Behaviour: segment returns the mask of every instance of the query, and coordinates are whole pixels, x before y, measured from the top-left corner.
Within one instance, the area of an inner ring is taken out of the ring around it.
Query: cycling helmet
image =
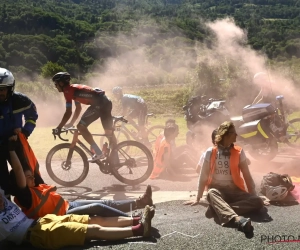
[[[15,80],[13,74],[8,70],[4,68],[0,68],[0,88],[5,87],[7,87],[9,91],[8,92],[8,97],[12,95],[14,91],[15,84]]]
[[[116,95],[117,94],[121,94],[122,92],[122,87],[117,86],[115,87],[114,87],[112,91],[114,95],[115,94]]]
[[[263,72],[258,72],[260,73],[256,73],[253,78],[253,80],[254,84],[261,85],[265,83],[269,82],[269,77],[267,73]]]
[[[266,197],[271,201],[278,201],[282,200],[286,198],[288,194],[288,191],[286,187],[280,186],[266,186]]]
[[[52,81],[55,82],[61,81],[66,84],[69,84],[71,79],[71,77],[69,73],[67,72],[58,72],[60,73],[56,73],[52,78]]]

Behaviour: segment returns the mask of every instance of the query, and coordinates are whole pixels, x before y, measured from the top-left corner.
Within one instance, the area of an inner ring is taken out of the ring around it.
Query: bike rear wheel
[[[136,185],[141,183],[148,179],[151,174],[153,170],[153,160],[152,155],[148,148],[140,142],[132,141],[123,141],[115,146],[112,151],[109,157],[109,161],[111,169],[112,174],[121,182],[130,185]]]
[[[117,143],[119,143],[123,141],[127,141],[130,140],[130,135],[128,133],[121,129],[117,130],[116,131],[115,129],[114,134],[117,140]],[[101,136],[100,143],[101,148],[102,148],[105,141],[107,141],[107,137],[103,136]]]
[[[63,143],[53,147],[49,152],[46,158],[46,169],[48,173],[52,180],[58,184],[66,187],[70,187],[75,186],[81,183],[86,177],[89,171],[89,164],[87,160],[87,156],[83,150],[77,146],[74,147],[73,152],[70,148],[71,144],[69,143]],[[67,158],[71,152],[71,159],[68,163]]]

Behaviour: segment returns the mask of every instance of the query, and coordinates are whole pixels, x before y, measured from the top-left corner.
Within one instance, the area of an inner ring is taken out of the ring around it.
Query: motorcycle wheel
[[[256,148],[256,147],[249,150],[249,154],[255,159],[262,162],[266,162],[270,161],[275,158],[278,152],[278,144],[276,140],[274,139],[272,139],[265,148]]]
[[[286,131],[287,139],[287,140],[286,144],[291,147],[296,148],[300,148],[300,118],[296,118],[289,121],[288,124],[289,124]]]

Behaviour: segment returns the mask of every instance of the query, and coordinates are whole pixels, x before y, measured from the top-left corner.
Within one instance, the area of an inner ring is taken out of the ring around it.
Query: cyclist
[[[27,139],[36,127],[36,120],[38,119],[38,115],[35,104],[25,95],[14,91],[15,85],[15,79],[12,73],[8,70],[4,68],[0,68],[0,147],[1,151],[0,156],[0,185],[8,198],[10,193],[8,179],[9,181],[9,175],[7,161],[10,161],[10,158],[8,148],[8,140],[9,138],[18,134],[24,139],[22,142],[18,139],[18,146],[17,153],[22,165],[30,168],[34,171],[38,171],[38,165],[37,161],[32,167],[29,162],[32,160],[26,152],[32,152],[28,143]],[[25,121],[23,124],[23,117]]]
[[[114,87],[112,91],[115,97],[119,100],[121,100],[123,112],[121,113],[125,116],[126,115],[128,119],[138,118],[138,124],[140,136],[141,136],[144,142],[148,142],[147,134],[145,128],[146,119],[147,115],[147,106],[144,100],[144,99],[139,96],[128,94],[123,94],[123,92],[122,87],[116,86],[118,87]]]
[[[105,156],[101,150],[95,142],[92,136],[87,127],[94,121],[99,118],[101,119],[102,125],[105,131],[105,134],[113,136],[111,141],[112,145],[116,145],[116,139],[113,133],[113,118],[111,113],[112,107],[112,103],[109,98],[105,95],[105,91],[98,88],[93,88],[89,86],[80,84],[71,84],[71,75],[67,72],[58,72],[52,78],[53,83],[54,81],[56,87],[59,92],[63,92],[65,97],[66,103],[66,110],[64,115],[60,123],[55,130],[54,134],[59,134],[63,126],[72,127],[75,122],[79,116],[82,109],[81,104],[90,105],[84,113],[81,118],[77,126],[77,128],[80,132],[85,140],[90,144],[92,149],[96,153],[87,161],[92,162],[101,159],[103,159]],[[72,114],[72,100],[76,101],[75,102],[75,111],[70,123],[66,125]]]

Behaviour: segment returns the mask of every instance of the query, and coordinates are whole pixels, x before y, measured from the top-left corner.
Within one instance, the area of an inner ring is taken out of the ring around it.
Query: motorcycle
[[[254,159],[261,161],[271,161],[278,153],[278,143],[284,143],[291,147],[300,148],[299,137],[300,139],[300,118],[296,118],[291,120],[288,119],[288,112],[285,111],[283,104],[284,95],[280,95],[276,97],[277,104],[275,108],[271,103],[261,103],[252,105],[248,105],[243,108],[241,116],[231,117],[229,112],[225,105],[226,101],[224,100],[209,99],[206,104],[202,103],[201,107],[196,115],[198,121],[193,124],[189,124],[189,129],[193,132],[187,134],[187,144],[192,145],[200,144],[198,140],[204,135],[197,136],[197,134],[201,133],[201,127],[206,124],[212,126],[212,130],[218,126],[223,122],[230,119],[234,124],[238,135],[237,138],[237,144],[245,148]],[[184,106],[186,122],[188,123],[187,106]]]

